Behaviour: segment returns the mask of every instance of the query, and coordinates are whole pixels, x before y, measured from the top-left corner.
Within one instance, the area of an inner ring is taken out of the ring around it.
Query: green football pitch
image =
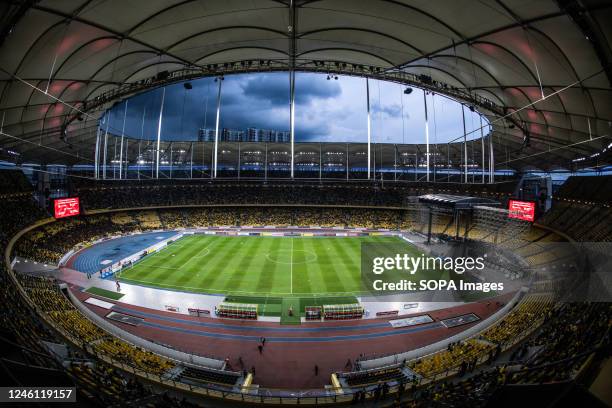
[[[357,295],[364,292],[361,276],[361,244],[365,242],[399,245],[407,252],[419,256],[417,249],[400,238],[391,236],[347,237],[287,237],[188,235],[173,243],[164,249],[148,256],[120,274],[120,281],[148,286],[184,291],[239,296],[279,296],[283,297],[318,296],[336,296]]]

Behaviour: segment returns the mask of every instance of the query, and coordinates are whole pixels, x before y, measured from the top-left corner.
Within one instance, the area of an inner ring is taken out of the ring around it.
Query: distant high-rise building
[[[287,131],[281,131],[268,129],[248,128],[246,133],[247,137],[246,141],[257,142],[275,142],[282,143],[290,141],[290,133]]]
[[[225,128],[220,130],[219,141],[234,142],[261,142],[282,143],[286,143],[290,141],[290,132],[269,129],[251,128],[247,128],[246,131],[242,130],[230,129]],[[215,138],[215,129],[201,128],[198,131],[198,142],[214,142]]]
[[[198,131],[198,141],[201,142],[214,142],[215,138],[215,129],[204,128],[200,128]]]
[[[280,143],[286,143],[290,142],[290,138],[291,134],[289,131],[276,131],[275,134],[275,140],[273,141]]]
[[[221,134],[220,141],[233,142],[239,142],[244,141],[244,136],[245,132],[242,130],[230,129],[224,128],[221,132]]]

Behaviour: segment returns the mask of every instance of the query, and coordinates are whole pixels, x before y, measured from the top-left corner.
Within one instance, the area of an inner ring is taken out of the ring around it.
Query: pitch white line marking
[[[187,260],[181,267],[181,268],[188,264],[188,263],[194,259],[199,258],[201,258],[207,256],[210,252],[209,248],[210,244],[202,249],[194,256]],[[206,254],[202,255],[202,253],[207,250]]]
[[[192,258],[203,258],[209,255],[210,254],[210,250],[206,247],[195,256]],[[203,255],[202,253],[205,249],[206,251]]]
[[[157,283],[149,281],[126,278],[122,282],[129,284],[135,284],[132,282],[139,282],[145,284],[149,287],[160,289],[168,288],[169,289],[197,289],[196,293],[219,294],[233,294],[237,293],[242,294],[247,294],[259,296],[276,296],[293,294],[296,295],[313,295],[313,292],[304,292],[302,293],[298,292],[294,293],[278,292],[268,293],[270,292],[256,292],[221,289],[184,286],[179,286]],[[320,295],[323,296],[328,296],[351,295],[355,296],[368,295],[370,292],[330,292]]]
[[[258,292],[208,288],[185,286],[172,285],[159,283],[146,280],[141,280],[129,278],[123,278],[119,275],[116,276],[122,279],[122,281],[128,284],[136,284],[133,282],[138,282],[152,288],[176,290],[194,289],[195,293],[216,294],[245,294],[257,296],[271,296],[294,295],[313,295],[313,292],[293,292],[293,237],[290,237],[291,241],[291,293],[281,292]],[[350,291],[345,292],[327,292],[322,296],[340,296],[344,295],[361,296],[369,296],[370,292]],[[166,249],[180,246],[175,245],[171,245],[166,247],[162,250],[148,256],[146,260],[139,262],[132,266],[147,266],[146,262],[150,259],[158,255],[162,252],[172,252]],[[152,269],[158,268],[162,269],[179,270],[183,267],[174,268],[159,266],[148,266]],[[200,253],[216,244],[217,241],[211,243],[200,251]],[[299,250],[306,253],[316,254],[309,251],[303,250]],[[337,238],[355,238],[353,237],[334,237]],[[190,237],[185,237],[181,239],[189,240]],[[265,256],[269,258],[270,252]],[[210,252],[205,255],[199,257],[207,256]]]
[[[318,256],[313,252],[305,250],[296,250],[290,251],[290,262],[284,262],[276,260],[272,255],[276,255],[280,253],[286,253],[286,250],[277,250],[266,253],[266,259],[272,262],[283,265],[297,264],[301,264],[313,262],[317,260]],[[296,262],[291,260],[291,252],[301,252],[311,256],[310,258],[304,257],[304,260],[300,262]]]
[[[150,266],[147,268],[154,269],[162,269],[175,270],[179,270],[180,268],[169,267],[159,266]]]

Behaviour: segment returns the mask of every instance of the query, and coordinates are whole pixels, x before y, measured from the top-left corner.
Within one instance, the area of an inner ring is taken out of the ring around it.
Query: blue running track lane
[[[278,328],[274,327],[246,326],[235,324],[231,324],[226,320],[218,323],[214,322],[206,322],[170,317],[159,314],[144,312],[137,310],[125,308],[115,305],[111,310],[145,319],[155,319],[167,322],[174,323],[183,324],[196,327],[215,328],[227,330],[244,331],[246,332],[251,331],[288,332],[315,332],[342,331],[363,330],[381,328],[392,328],[388,321],[351,326],[339,326],[307,327],[290,325]]]
[[[164,232],[147,233],[123,237],[99,243],[78,253],[72,265],[72,269],[85,273],[89,272],[94,273],[101,269],[148,247],[158,242],[177,234],[175,231],[162,231]],[[111,262],[104,264],[101,262],[111,260]]]

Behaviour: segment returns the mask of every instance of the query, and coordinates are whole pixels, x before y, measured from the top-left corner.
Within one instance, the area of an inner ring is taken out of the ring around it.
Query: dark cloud
[[[221,111],[220,124],[221,128],[244,129],[251,127],[285,130],[289,130],[289,77],[287,73],[271,73],[267,74],[226,76],[222,84]],[[216,110],[218,83],[210,78],[191,81],[192,89],[186,90],[182,84],[176,84],[166,87],[162,126],[162,137],[168,140],[193,140],[197,138],[198,129],[203,127],[214,128],[216,119]],[[125,131],[126,135],[155,139],[157,132],[157,125],[161,103],[161,89],[156,89],[129,99]],[[299,74],[296,80],[296,107],[302,111],[303,107],[315,105],[317,101],[330,100],[339,97],[343,91],[337,81],[326,81],[324,77],[305,74]],[[310,116],[307,121],[296,125],[296,134],[305,139],[327,136],[330,131],[330,125],[322,117]],[[111,133],[120,134],[123,123],[124,104],[117,104],[111,111]],[[143,111],[145,116],[143,127]]]
[[[341,77],[337,80],[327,80],[324,74],[298,73],[296,77],[296,141],[362,141],[367,133],[366,118],[365,79],[352,77]],[[258,73],[260,74],[227,75],[222,83],[221,114],[221,128],[244,129],[251,127],[282,130],[289,130],[289,73]],[[196,140],[200,127],[215,128],[218,84],[211,77],[191,81],[192,89],[187,90],[182,83],[166,86],[162,126],[162,138],[166,140]],[[373,140],[392,142],[414,141],[422,137],[424,126],[423,98],[418,94],[404,95],[398,84],[370,81]],[[133,137],[155,140],[157,132],[162,90],[155,89],[129,99],[125,127],[125,135]],[[443,140],[455,137],[461,128],[461,106],[453,101],[437,97],[435,101],[431,100],[433,122],[430,131],[434,139]],[[120,103],[111,109],[110,132],[119,135],[122,129],[125,105]],[[472,128],[471,117],[467,127]]]
[[[381,113],[387,117],[396,118],[401,118],[402,114],[402,108],[400,104],[382,104],[382,107],[378,102],[374,102],[371,107],[372,113]]]
[[[241,85],[243,91],[244,97],[252,99],[256,101],[267,102],[274,106],[289,105],[290,91],[289,75],[285,73],[282,74],[267,74],[251,76]],[[307,75],[298,75],[296,79],[296,92],[295,96],[296,104],[303,105],[311,105],[314,101],[335,98],[341,95],[342,89],[336,81],[322,81],[318,78]]]
[[[288,75],[268,75],[264,74],[259,77],[255,76],[251,78],[248,78],[240,84],[243,97],[256,101],[274,106],[289,105],[289,84]]]
[[[331,127],[328,122],[324,121],[320,122],[310,121],[301,121],[296,123],[295,131],[297,136],[298,134],[301,141],[317,141],[324,140],[329,133],[330,133]]]
[[[342,93],[342,87],[335,81],[323,81],[322,76],[316,77],[312,75],[306,75],[302,76],[298,75],[296,79],[296,104],[311,105],[314,101],[321,100],[331,99],[340,97]]]

